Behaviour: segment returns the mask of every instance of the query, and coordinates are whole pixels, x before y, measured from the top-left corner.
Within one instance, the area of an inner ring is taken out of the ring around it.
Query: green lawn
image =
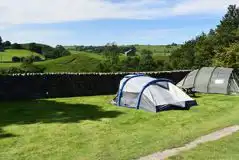
[[[193,140],[198,137],[212,132],[230,125],[239,124],[239,110],[238,97],[234,96],[214,95],[203,95],[196,100],[201,105],[191,109],[190,111],[172,111],[157,113],[158,114],[124,108],[120,108],[113,106],[109,103],[113,96],[82,97],[57,99],[40,100],[21,102],[0,102],[0,159],[8,160],[11,159],[28,160],[53,159],[90,160],[95,159],[119,160],[133,159],[169,148],[180,146]]]
[[[185,152],[180,155],[173,157],[169,158],[172,160],[184,160],[182,159],[189,160],[238,160],[239,158],[239,133],[236,133],[231,136],[227,137],[217,141],[204,144],[197,147],[197,148],[187,152]]]
[[[9,49],[7,50],[3,51],[5,52],[0,52],[0,62],[4,62],[9,61],[7,62],[11,61],[10,62],[12,61],[12,57],[16,56],[19,57],[25,57],[30,56],[32,55],[41,57],[43,60],[44,58],[45,57],[37,53],[29,51],[30,50],[18,49]]]

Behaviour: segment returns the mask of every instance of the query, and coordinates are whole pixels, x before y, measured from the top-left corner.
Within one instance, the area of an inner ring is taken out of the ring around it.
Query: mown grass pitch
[[[222,128],[239,123],[239,110],[238,97],[234,96],[214,95],[201,95],[197,99],[199,106],[195,107],[188,111],[170,111],[158,113],[152,113],[113,106],[109,103],[113,96],[102,96],[70,98],[39,100],[20,102],[0,102],[0,158],[5,160],[16,159],[24,160],[29,159],[69,159],[86,160],[97,159],[118,160],[133,159],[167,149],[180,146],[201,136]]]

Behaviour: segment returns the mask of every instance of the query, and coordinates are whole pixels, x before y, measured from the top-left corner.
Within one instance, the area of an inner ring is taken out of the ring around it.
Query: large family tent
[[[142,75],[128,75],[121,80],[119,90],[117,96],[113,102],[119,106],[138,109],[141,109],[152,112],[158,112],[164,110],[170,109],[172,107],[177,107],[183,109],[188,109],[194,105],[197,105],[196,101],[191,98],[185,93],[171,82],[170,80],[164,79],[158,79],[152,78],[148,76]]]
[[[231,68],[211,67],[203,67],[203,68],[195,70],[188,74],[182,81],[177,84],[178,87],[184,89],[192,89],[196,92],[203,93],[208,93],[229,94],[238,94],[239,92],[239,79],[238,72],[235,70]]]

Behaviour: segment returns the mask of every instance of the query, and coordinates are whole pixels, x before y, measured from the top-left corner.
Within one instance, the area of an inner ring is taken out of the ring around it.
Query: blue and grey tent
[[[119,106],[137,109],[142,109],[147,111],[156,112],[169,109],[172,107],[177,107],[180,109],[188,109],[192,106],[197,104],[195,100],[194,100],[176,86],[170,80],[166,79],[156,79],[148,76],[142,75],[128,75],[123,78],[120,83],[119,90],[117,96],[114,100],[114,104]]]

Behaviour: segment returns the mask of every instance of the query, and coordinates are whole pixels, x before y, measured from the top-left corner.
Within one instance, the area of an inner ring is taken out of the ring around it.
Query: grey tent
[[[203,68],[195,70],[191,72],[182,80],[177,84],[178,87],[184,89],[192,89],[196,92],[203,93],[208,93],[229,94],[238,94],[239,92],[239,78],[238,71],[235,70],[231,68],[211,67],[203,67]]]
[[[176,86],[169,80],[165,79],[157,79],[144,75],[138,74],[140,75],[128,75],[123,78],[120,83],[118,92],[117,96],[112,103],[118,106],[137,109],[141,109],[152,112],[158,112],[163,110],[176,109],[188,109],[193,106],[198,104],[195,101]]]

